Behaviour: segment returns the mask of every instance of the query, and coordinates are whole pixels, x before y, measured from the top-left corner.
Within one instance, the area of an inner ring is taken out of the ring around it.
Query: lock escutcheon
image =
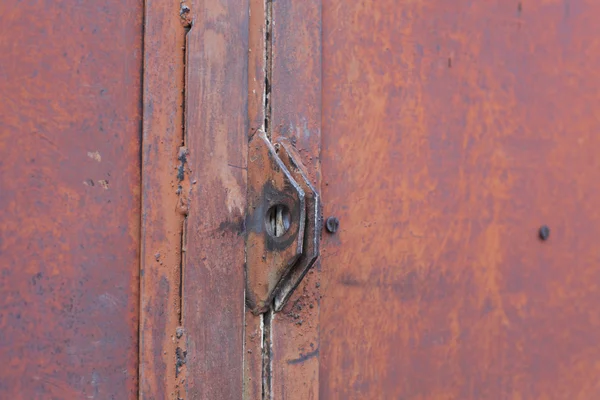
[[[320,215],[318,194],[306,176],[305,171],[293,146],[286,140],[280,140],[274,147],[263,132],[257,132],[249,143],[248,166],[248,197],[246,223],[247,232],[246,241],[246,303],[255,315],[263,313],[272,308],[279,311],[317,258],[319,249],[318,244]]]

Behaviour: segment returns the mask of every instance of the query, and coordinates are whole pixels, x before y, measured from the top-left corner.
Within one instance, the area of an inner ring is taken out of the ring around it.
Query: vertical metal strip
[[[246,169],[248,124],[248,56],[249,0],[196,0],[190,6],[195,18],[187,39],[186,98],[187,159],[192,187],[187,226],[187,239],[183,285],[183,321],[186,334],[187,356],[186,394],[188,399],[238,399],[243,397],[244,305],[242,298],[245,284],[244,269],[245,256],[244,219],[246,196]]]
[[[308,172],[311,183],[320,193],[321,103],[321,0],[278,0],[273,2],[270,21],[271,29],[271,38],[270,123],[273,142],[282,137],[288,138],[298,151]],[[304,278],[281,312],[275,314],[272,324],[272,390],[274,399],[317,399],[319,395],[319,260]]]

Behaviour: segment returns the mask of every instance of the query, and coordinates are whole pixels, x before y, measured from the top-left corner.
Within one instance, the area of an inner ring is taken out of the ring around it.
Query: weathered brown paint
[[[600,104],[600,28],[593,21],[600,9],[594,2],[449,3],[438,0],[401,3],[385,0],[363,4],[324,0],[324,158],[326,214],[340,218],[340,231],[324,238],[323,306],[319,320],[319,272],[313,268],[286,308],[271,323],[272,398],[336,398],[598,398],[597,333],[600,322],[597,265],[599,140],[595,110]],[[140,141],[141,3],[103,1],[93,14],[63,0],[50,6],[34,2],[38,15],[6,3],[0,6],[0,45],[3,101],[0,149],[0,206],[5,210],[0,245],[2,260],[0,333],[0,395],[31,398],[136,397]],[[264,25],[247,15],[247,1],[225,1],[189,4],[196,19],[188,48],[187,127],[189,154],[180,151],[182,31],[173,15],[181,5],[147,2],[143,166],[143,262],[140,397],[241,398],[243,364],[245,399],[261,398],[260,318],[247,313],[243,339],[243,246],[247,139],[264,123],[264,65],[259,56],[245,54],[264,45]],[[320,1],[273,1],[271,138],[290,137],[319,186],[320,112]],[[189,247],[184,274],[184,343],[176,342],[181,224],[190,202]],[[176,391],[184,376],[174,379],[176,357],[188,363],[187,391]],[[537,238],[540,225],[549,225],[552,233],[546,242]],[[183,167],[185,189],[177,191],[179,166]],[[265,5],[251,0],[253,12]]]
[[[320,191],[321,98],[321,0],[294,1],[290,0],[272,1],[272,18],[271,113],[270,123],[273,142],[282,137],[288,138],[298,150],[313,186]],[[283,310],[275,315],[272,324],[272,399],[313,399],[318,396],[319,380],[319,271],[318,260],[290,298]]]
[[[2,226],[0,232],[0,398],[47,399],[132,399],[137,397],[140,176],[142,35],[142,2],[137,0],[100,0],[90,4],[70,0],[18,2],[9,0],[0,2],[0,200]]]
[[[340,228],[336,234],[323,236],[321,260],[323,273],[320,331],[320,398],[354,399],[593,399],[599,397],[600,270],[598,266],[600,149],[600,26],[596,22],[600,7],[597,1],[487,1],[356,2],[323,0],[323,162],[325,216],[339,216]],[[540,241],[537,230],[545,223],[552,229],[548,241]]]
[[[188,166],[180,155],[184,155],[183,120],[184,62],[186,23],[182,9],[186,3],[145,0],[144,49],[144,110],[142,158],[142,201],[140,342],[140,399],[177,399],[184,396],[183,384],[185,377],[185,369],[183,365],[178,366],[177,351],[184,352],[185,330],[179,329],[181,306],[180,290],[181,272],[182,231],[190,184]]]
[[[186,91],[186,144],[189,150],[188,162],[192,181],[198,181],[192,187],[187,225],[187,240],[183,278],[183,321],[186,332],[187,354],[186,375],[187,399],[241,399],[243,391],[243,329],[245,308],[244,301],[244,218],[246,203],[246,162],[248,147],[248,0],[227,0],[209,1],[197,0],[190,6],[195,16],[193,25],[187,36]]]

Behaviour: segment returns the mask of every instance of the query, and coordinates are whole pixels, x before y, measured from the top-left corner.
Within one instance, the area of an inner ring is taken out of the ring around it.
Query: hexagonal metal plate
[[[246,240],[246,299],[248,307],[256,314],[263,313],[271,307],[277,286],[288,273],[302,252],[306,216],[305,193],[282,162],[264,132],[257,132],[249,143],[248,164],[248,196],[246,224],[247,235]],[[282,209],[287,212],[276,212]]]
[[[280,311],[296,288],[317,259],[319,252],[320,218],[320,198],[317,192],[306,175],[305,170],[295,149],[291,144],[288,139],[283,138],[278,141],[280,148],[278,156],[305,193],[306,211],[306,217],[304,235],[303,251],[292,268],[290,272],[282,281],[277,290],[274,301],[274,307],[275,311]]]

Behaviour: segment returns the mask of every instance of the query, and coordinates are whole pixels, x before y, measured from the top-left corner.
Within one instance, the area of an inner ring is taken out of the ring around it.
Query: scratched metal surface
[[[359,2],[323,0],[323,139],[322,156],[324,216],[339,216],[340,228],[336,235],[325,234],[322,245],[322,291],[320,327],[320,399],[592,399],[600,397],[600,340],[600,276],[598,242],[600,234],[600,119],[597,112],[600,107],[600,4],[596,1],[446,1],[440,0]],[[538,238],[538,228],[544,223],[552,229],[545,243]]]
[[[0,398],[27,399],[120,399],[137,397],[138,300],[140,180],[142,3],[138,0],[81,2],[71,0],[22,2],[9,0],[0,3],[0,209]]]

